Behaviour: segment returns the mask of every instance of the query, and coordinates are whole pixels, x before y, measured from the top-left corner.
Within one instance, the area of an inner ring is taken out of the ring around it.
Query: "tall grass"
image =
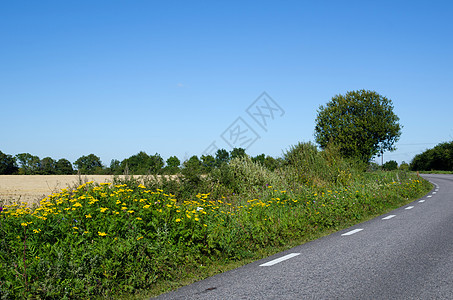
[[[170,286],[177,287],[182,282],[212,274],[218,266],[257,259],[278,249],[368,218],[402,204],[427,192],[431,185],[411,173],[383,172],[364,172],[363,165],[341,158],[333,147],[319,152],[312,144],[298,144],[285,153],[285,164],[273,172],[245,157],[235,159],[205,175],[191,174],[174,178],[131,178],[127,180],[116,178],[114,184],[84,183],[73,189],[66,189],[45,198],[38,207],[32,209],[20,204],[4,206],[0,215],[0,233],[3,237],[0,243],[0,287],[2,299],[16,298],[81,299],[91,297],[115,298],[122,294],[130,295],[142,291],[161,292]]]

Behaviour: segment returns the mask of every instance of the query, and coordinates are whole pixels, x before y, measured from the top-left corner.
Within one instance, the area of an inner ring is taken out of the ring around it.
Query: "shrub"
[[[398,168],[398,163],[396,161],[392,160],[390,160],[383,164],[382,168],[385,170],[390,171],[397,170]]]
[[[429,149],[415,156],[410,165],[411,170],[418,171],[428,171],[432,170],[449,171],[453,171],[453,141],[446,143],[442,143],[436,146],[432,149]]]
[[[358,160],[348,159],[342,157],[337,146],[331,144],[323,151],[318,151],[315,145],[308,143],[301,143],[290,148],[284,155],[285,162],[289,167],[288,174],[294,173],[288,176],[291,182],[304,183],[308,182],[317,186],[325,186],[339,184],[344,185],[348,185],[351,180],[353,175],[365,169],[365,164]]]
[[[399,170],[404,171],[409,171],[410,167],[408,163],[407,165],[407,163],[403,161],[400,165],[399,168]]]
[[[255,193],[265,187],[271,185],[284,187],[284,180],[274,172],[255,162],[250,157],[246,156],[234,158],[229,162],[229,169],[230,169],[232,178],[230,186],[238,193],[248,195]]]

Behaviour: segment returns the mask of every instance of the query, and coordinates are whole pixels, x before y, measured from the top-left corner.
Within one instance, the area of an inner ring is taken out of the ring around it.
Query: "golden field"
[[[114,176],[110,175],[84,175],[80,176],[76,175],[0,175],[0,200],[4,200],[8,202],[26,202],[30,204],[37,203],[43,198],[48,195],[59,191],[64,188],[73,187],[81,182],[93,181],[98,183],[105,182],[112,182]]]

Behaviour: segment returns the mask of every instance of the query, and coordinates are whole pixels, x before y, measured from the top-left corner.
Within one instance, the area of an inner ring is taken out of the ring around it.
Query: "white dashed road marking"
[[[354,234],[363,230],[364,229],[356,229],[351,231],[350,231],[346,233],[342,234],[342,236],[346,236]]]
[[[274,260],[268,262],[260,265],[261,266],[271,266],[296,256],[301,254],[299,253],[292,253],[290,254],[289,254]]]
[[[296,256],[300,255],[300,253],[291,253],[289,254],[279,258],[260,265],[260,266],[264,267],[265,266],[271,266]],[[358,228],[360,229],[355,229],[350,231],[343,234],[340,235],[342,236],[348,236],[359,232],[363,230],[364,229]],[[393,218],[397,216],[395,215],[389,215],[387,216],[382,218],[382,220],[388,220]],[[433,193],[432,191],[432,195],[428,195],[427,198],[431,198],[433,194],[436,194],[438,190],[438,187]],[[415,207],[413,206],[409,206],[405,208],[405,210],[409,210]],[[425,202],[425,200],[423,199],[417,202],[421,203]]]

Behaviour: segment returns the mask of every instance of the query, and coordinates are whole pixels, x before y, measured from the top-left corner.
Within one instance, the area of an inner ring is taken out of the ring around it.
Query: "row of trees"
[[[247,155],[244,148],[235,148],[230,152],[224,149],[219,149],[214,156],[210,155],[203,155],[199,157],[195,155],[182,163],[176,156],[169,157],[166,161],[157,153],[153,155],[149,155],[142,151],[121,161],[113,159],[108,167],[103,165],[100,158],[93,154],[86,155],[79,158],[73,164],[68,160],[64,158],[57,160],[47,157],[41,159],[37,156],[32,155],[28,153],[22,153],[14,156],[6,154],[0,151],[0,174],[44,175],[67,175],[74,174],[78,172],[82,174],[103,174],[110,175],[132,174],[136,175],[159,174],[171,175],[180,173],[184,169],[191,169],[191,173],[202,174],[209,173],[213,168],[220,167],[223,163],[227,163],[233,158]],[[280,165],[283,160],[262,154],[251,158],[253,161],[258,162],[272,171]]]
[[[52,174],[60,175],[73,174],[74,170],[71,162],[64,158],[57,160],[55,160],[50,157],[46,157],[41,159],[37,156],[32,155],[28,153],[21,153],[14,156],[0,152],[0,174],[4,175],[10,174],[33,175],[39,175]]]
[[[373,91],[365,90],[358,90],[335,96],[324,106],[319,106],[315,129],[315,139],[322,150],[332,146],[338,148],[343,157],[355,159],[369,164],[373,157],[382,155],[386,151],[392,151],[396,149],[394,144],[400,139],[402,127],[399,123],[399,118],[393,111],[393,105],[391,100]],[[124,173],[139,174],[175,174],[188,167],[193,168],[202,172],[207,172],[232,158],[245,155],[245,149],[235,148],[230,152],[220,148],[214,156],[209,155],[200,157],[194,156],[181,164],[180,160],[174,156],[168,158],[165,162],[159,154],[149,155],[144,152],[140,152],[122,161],[112,160],[109,167],[103,166],[99,158],[93,154],[81,157],[73,163],[77,170],[85,174],[120,174]],[[18,154],[14,157],[2,153],[0,160],[0,174],[10,173],[29,174],[72,174],[74,171],[69,161],[62,159],[56,161],[49,157],[42,159],[27,153]],[[416,156],[411,165],[412,170],[452,170],[452,156],[451,143],[445,143]],[[252,158],[273,170],[278,164],[278,160],[263,154]],[[393,169],[397,167],[396,162],[392,161],[387,163],[384,169]]]
[[[410,165],[411,170],[418,171],[429,171],[434,170],[449,171],[453,171],[453,141],[449,142],[441,143],[431,149],[429,149],[415,156]]]

